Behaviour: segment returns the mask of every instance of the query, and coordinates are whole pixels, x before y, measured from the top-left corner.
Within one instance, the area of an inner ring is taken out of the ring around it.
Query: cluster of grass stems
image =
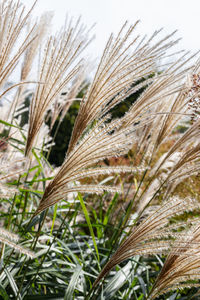
[[[200,242],[199,195],[192,187],[193,182],[198,183],[200,164],[200,71],[198,55],[173,50],[178,41],[175,31],[164,38],[160,29],[150,36],[141,37],[137,33],[138,21],[134,25],[124,24],[118,34],[111,34],[96,69],[93,63],[85,59],[85,50],[93,40],[93,28],[87,29],[79,19],[67,18],[64,26],[54,35],[50,35],[51,14],[46,13],[35,22],[30,17],[35,5],[29,10],[19,1],[0,0],[0,107],[1,111],[0,130],[1,134],[0,145],[1,180],[0,185],[0,295],[2,299],[125,299],[199,299],[198,289],[200,285]],[[58,123],[57,132],[62,121],[74,101],[79,101],[80,105],[64,161],[60,167],[53,166],[47,161],[56,137],[51,137],[50,130]],[[138,91],[140,95],[121,118],[112,118],[112,109]],[[86,89],[82,99],[76,97],[86,84]],[[185,183],[190,187],[184,195],[180,190]],[[29,115],[27,124],[21,121],[27,110]],[[13,73],[18,79],[17,83],[10,84]],[[27,97],[30,101],[30,107],[24,105]],[[90,72],[90,84],[85,83]]]

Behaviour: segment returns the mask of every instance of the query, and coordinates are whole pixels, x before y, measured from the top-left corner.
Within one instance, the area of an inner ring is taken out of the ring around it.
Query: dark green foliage
[[[111,111],[112,117],[115,118],[121,118],[129,109],[134,102],[135,102],[145,89],[145,87],[143,87],[136,92],[131,95],[122,102],[115,106]],[[138,83],[140,83],[139,81]]]
[[[21,119],[20,126],[22,127],[26,124],[28,124],[29,112],[30,111],[26,111],[21,114],[19,115],[21,115]],[[30,92],[25,98],[24,103],[23,103],[25,108],[29,108],[31,99],[33,96],[32,92],[31,94]]]
[[[54,137],[55,133],[56,133],[55,141],[54,139],[55,144],[52,148],[48,159],[50,163],[54,165],[59,166],[62,164],[66,154],[72,131],[76,117],[77,116],[80,104],[77,100],[71,106],[68,112],[61,123],[59,125],[59,118],[57,119],[51,132],[51,136]],[[57,129],[58,125],[59,127],[57,131]]]

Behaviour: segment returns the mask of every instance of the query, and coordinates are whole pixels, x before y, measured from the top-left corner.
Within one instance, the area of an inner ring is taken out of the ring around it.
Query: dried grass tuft
[[[199,287],[200,285],[199,281],[200,277],[199,271],[200,269],[200,252],[199,248],[200,244],[200,227],[197,223],[193,228],[189,230],[186,237],[182,236],[176,241],[162,268],[160,273],[152,289],[150,294],[149,299],[154,299],[163,294],[171,290],[195,287]]]
[[[25,154],[28,157],[34,145],[35,140],[44,121],[45,114],[52,103],[61,92],[67,85],[78,73],[82,64],[81,60],[77,61],[82,52],[90,41],[89,34],[81,23],[79,18],[74,25],[70,19],[66,24],[66,27],[61,30],[56,36],[51,36],[46,43],[44,53],[43,59],[39,73],[39,83],[38,85],[31,103],[29,118],[29,126]]]
[[[98,284],[101,279],[106,276],[109,271],[115,266],[125,260],[135,255],[166,254],[171,249],[174,239],[181,236],[186,236],[185,231],[181,232],[176,231],[182,226],[186,227],[191,223],[177,223],[170,225],[169,221],[173,216],[180,215],[187,211],[192,211],[196,209],[200,209],[200,205],[196,200],[188,198],[183,200],[176,197],[173,197],[172,199],[160,207],[146,218],[138,225],[133,227],[129,236],[119,247],[102,270],[95,282],[94,286]],[[179,247],[180,252],[184,244],[181,244],[181,240],[180,238]],[[191,236],[188,232],[187,236]]]

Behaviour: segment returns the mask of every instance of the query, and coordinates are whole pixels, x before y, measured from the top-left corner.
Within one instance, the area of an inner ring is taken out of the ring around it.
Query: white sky
[[[58,29],[63,24],[67,13],[71,16],[77,16],[82,15],[82,20],[89,28],[92,24],[97,23],[94,29],[96,36],[93,47],[91,48],[95,56],[100,56],[108,37],[111,32],[117,32],[126,20],[133,24],[138,19],[142,20],[137,29],[141,35],[153,33],[154,30],[164,27],[164,33],[167,34],[177,29],[179,30],[175,37],[183,37],[179,47],[182,49],[196,51],[200,49],[200,36],[199,32],[200,24],[200,0],[38,0],[37,6],[34,10],[34,16],[40,15],[45,11],[54,11],[53,29]],[[34,0],[23,0],[24,4],[30,7]]]

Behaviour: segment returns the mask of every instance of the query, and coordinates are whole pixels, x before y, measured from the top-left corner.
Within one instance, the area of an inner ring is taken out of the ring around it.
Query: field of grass
[[[159,30],[143,38],[138,35],[138,21],[133,26],[125,22],[119,33],[111,34],[98,65],[94,68],[92,63],[85,59],[85,50],[93,40],[93,29],[89,30],[82,24],[81,19],[68,18],[63,28],[55,35],[49,35],[48,30],[52,15],[45,13],[36,23],[31,17],[32,7],[29,11],[18,1],[0,0],[0,133],[0,179],[0,295],[2,299],[32,300],[37,299],[90,300],[117,299],[150,300],[155,299],[184,300],[200,298],[200,217],[199,186],[200,154],[200,68],[198,55],[190,55],[184,52],[177,53],[173,48],[177,41],[174,32],[164,37]],[[81,104],[75,122],[69,136],[63,136],[69,143],[64,161],[58,168],[49,162],[51,155],[60,155],[51,151],[61,124],[74,101]],[[112,116],[113,109],[126,100],[131,94],[135,100],[126,113],[119,118]],[[11,84],[11,76],[18,72],[19,81]],[[89,85],[87,75],[92,72],[94,76]],[[54,127],[54,138],[49,134]],[[82,97],[78,97],[83,90]]]

